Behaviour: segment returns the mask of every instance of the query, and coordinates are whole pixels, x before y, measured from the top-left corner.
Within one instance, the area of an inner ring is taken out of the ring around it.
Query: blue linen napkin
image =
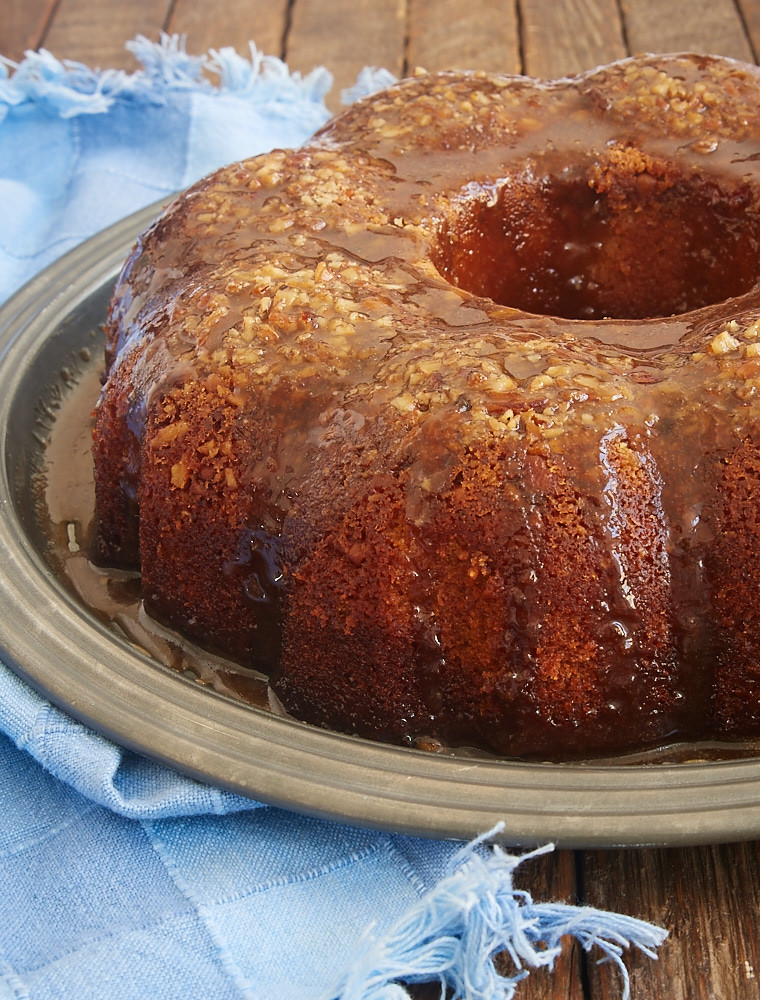
[[[631,943],[653,957],[666,932],[632,918],[586,908],[538,902],[512,886],[517,859],[481,841],[463,846],[354,828],[271,808],[199,783],[111,743],[53,707],[0,664],[0,1000],[119,1000],[215,998],[389,1000],[407,996],[401,984],[434,980],[473,1000],[508,999],[531,968],[553,964],[565,933],[620,965],[626,997],[629,981],[619,955]],[[140,38],[130,44],[143,68],[132,74],[62,63],[46,52],[29,53],[20,65],[0,61],[0,302],[61,253],[125,215],[179,189],[224,162],[305,140],[329,116],[322,100],[332,81],[322,68],[302,78],[252,47],[249,60],[228,49],[193,58],[175,36],[154,44]],[[388,73],[366,70],[348,99],[389,81]],[[500,975],[490,958],[506,949],[516,971]]]

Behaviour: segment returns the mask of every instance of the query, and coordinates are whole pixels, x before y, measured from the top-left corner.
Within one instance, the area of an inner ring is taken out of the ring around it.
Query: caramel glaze
[[[755,68],[724,59],[684,55],[627,60],[580,77],[552,82],[464,73],[421,75],[355,104],[298,151],[278,151],[223,169],[179,197],[140,239],[116,284],[108,326],[107,377],[97,409],[94,447],[100,562],[140,568],[149,613],[228,657],[270,672],[272,685],[289,712],[309,722],[378,739],[413,744],[430,738],[516,756],[587,757],[689,739],[738,739],[760,734],[760,433],[757,402],[760,389],[760,75]]]

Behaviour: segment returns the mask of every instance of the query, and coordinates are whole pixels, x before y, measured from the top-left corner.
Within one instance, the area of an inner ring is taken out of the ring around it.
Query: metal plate
[[[516,846],[551,840],[565,847],[697,843],[745,839],[760,836],[760,763],[757,759],[653,765],[520,763],[396,748],[314,728],[229,699],[191,682],[148,657],[100,622],[68,592],[43,559],[46,543],[35,515],[35,474],[44,460],[45,441],[56,414],[72,355],[93,347],[93,332],[103,322],[113,280],[136,235],[151,221],[157,207],[150,207],[99,235],[57,261],[0,309],[0,429],[3,457],[0,486],[0,654],[6,664],[69,714],[119,743],[202,780],[269,803],[351,823],[428,836],[468,838],[505,821],[503,841]]]

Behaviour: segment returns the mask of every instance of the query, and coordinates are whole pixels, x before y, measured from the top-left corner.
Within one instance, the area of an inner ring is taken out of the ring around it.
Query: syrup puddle
[[[43,527],[50,542],[49,561],[60,579],[94,615],[158,662],[217,691],[258,707],[282,712],[263,674],[209,653],[156,622],[143,609],[139,574],[97,567],[87,558],[95,532],[93,462],[91,453],[92,407],[100,389],[100,374],[98,369],[84,373],[61,407],[47,446],[40,516],[44,519]]]

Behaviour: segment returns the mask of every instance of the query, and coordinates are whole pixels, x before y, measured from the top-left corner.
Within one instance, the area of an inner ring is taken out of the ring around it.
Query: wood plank
[[[125,43],[140,34],[156,41],[166,22],[172,0],[60,0],[51,24],[40,42],[58,57],[79,61],[94,68],[112,68],[134,70],[138,65],[133,55],[125,49]]]
[[[521,66],[518,23],[515,3],[503,2],[489,4],[465,3],[460,0],[409,0],[409,27],[406,60],[407,71],[420,67],[433,71],[448,69],[471,69],[507,73],[520,73]]]
[[[545,0],[521,0],[524,70],[528,75],[550,79],[581,72],[623,57],[627,54],[620,14],[616,0],[566,0],[562,3],[555,3]]]
[[[630,53],[692,51],[724,55],[753,62],[753,54],[741,19],[733,0],[671,0],[667,3],[657,0],[621,0],[625,27]]]
[[[291,27],[286,40],[285,58],[291,69],[306,72],[321,64],[327,67],[334,76],[334,85],[327,101],[332,110],[341,110],[340,91],[355,84],[358,73],[366,66],[384,67],[398,77],[404,72],[404,42],[406,30],[406,0],[332,0],[328,5],[322,0],[296,0],[291,13]]]
[[[0,17],[0,54],[16,62],[22,58],[25,51],[38,48],[48,22],[53,12],[57,0],[6,0],[2,17]]]
[[[669,939],[660,947],[658,962],[635,952],[627,956],[633,998],[666,998],[670,1000],[755,1000],[760,994],[760,939],[757,933],[757,915],[760,911],[760,844],[752,843],[699,848],[590,852],[585,857],[585,890],[589,904],[612,909],[655,922],[671,931]],[[608,966],[590,966],[589,977],[592,998],[611,1000],[620,996],[620,976]]]
[[[264,54],[282,57],[284,39],[288,16],[289,0],[217,0],[213,5],[213,16],[209,16],[211,8],[207,0],[175,0],[167,26],[167,32],[185,35],[188,52],[200,54],[211,48],[233,47],[242,55],[249,56],[249,41],[254,42],[258,50]]]
[[[535,902],[557,902],[576,903],[576,857],[572,851],[557,851],[523,862],[515,872],[515,886],[530,892]],[[574,939],[567,938],[563,943],[563,951],[556,961],[553,970],[541,969],[532,971],[527,979],[519,985],[517,994],[521,1000],[584,1000],[583,978],[581,972],[583,957],[582,950]],[[520,854],[524,852],[517,850],[512,853]]]
[[[755,0],[736,0],[738,10],[742,18],[745,30],[748,35],[754,62],[760,61],[760,4]]]

